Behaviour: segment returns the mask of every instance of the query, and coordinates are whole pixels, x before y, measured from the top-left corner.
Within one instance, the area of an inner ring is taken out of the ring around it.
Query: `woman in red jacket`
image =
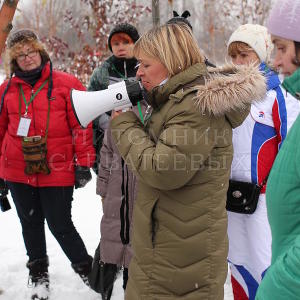
[[[73,268],[86,283],[92,259],[88,254],[84,244],[73,224],[71,217],[71,207],[73,191],[73,187],[82,187],[92,178],[89,169],[93,165],[95,155],[92,140],[92,130],[91,126],[84,130],[80,128],[73,113],[69,95],[72,88],[83,90],[83,85],[74,77],[66,73],[53,70],[49,56],[36,34],[30,30],[24,29],[12,33],[7,42],[7,56],[11,74],[11,78],[0,86],[0,179],[5,181],[12,195],[22,227],[24,241],[28,257],[29,281],[35,288],[31,299],[47,299],[47,292],[49,284],[48,271],[48,258],[46,248],[44,225],[45,218],[50,230],[71,262]],[[41,285],[44,289],[42,297],[37,291],[41,291]]]

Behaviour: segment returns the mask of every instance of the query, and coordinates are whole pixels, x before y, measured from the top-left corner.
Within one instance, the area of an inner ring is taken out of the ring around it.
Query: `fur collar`
[[[227,65],[217,68],[208,68],[208,73],[205,77],[205,85],[199,85],[195,101],[197,107],[203,114],[206,110],[211,114],[218,116],[230,113],[230,111],[237,111],[246,109],[254,101],[260,100],[264,98],[266,93],[266,80],[263,74],[259,71],[258,67],[253,65],[247,66],[241,66]]]

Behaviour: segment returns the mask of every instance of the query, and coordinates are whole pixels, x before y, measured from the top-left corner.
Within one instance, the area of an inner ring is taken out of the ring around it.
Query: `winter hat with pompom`
[[[272,9],[267,23],[267,27],[270,33],[273,35],[286,39],[298,42],[300,42],[300,0],[278,0]]]
[[[233,32],[228,42],[228,48],[232,42],[241,42],[245,43],[251,47],[255,51],[259,58],[261,62],[270,63],[271,54],[273,49],[273,45],[272,43],[270,34],[268,34],[267,28],[263,26],[255,24],[246,24],[239,26],[237,30]]]

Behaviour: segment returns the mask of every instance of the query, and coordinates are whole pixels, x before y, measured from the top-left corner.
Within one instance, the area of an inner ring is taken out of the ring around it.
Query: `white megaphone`
[[[108,86],[108,89],[99,91],[81,91],[73,89],[71,91],[71,100],[73,111],[81,127],[86,128],[89,123],[97,117],[106,112],[110,111],[114,109],[121,110],[133,106],[137,105],[137,103],[143,99],[143,89],[139,81],[133,81],[125,80]]]

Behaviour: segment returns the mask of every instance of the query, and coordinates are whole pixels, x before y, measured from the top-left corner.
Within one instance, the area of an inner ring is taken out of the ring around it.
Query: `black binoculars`
[[[5,212],[6,211],[10,209],[11,209],[11,207],[7,197],[8,193],[8,190],[6,185],[4,181],[2,180],[0,180],[0,207],[1,211]]]
[[[10,209],[11,209],[10,203],[9,202],[6,196],[0,196],[0,207],[1,211],[5,212],[6,211]]]

